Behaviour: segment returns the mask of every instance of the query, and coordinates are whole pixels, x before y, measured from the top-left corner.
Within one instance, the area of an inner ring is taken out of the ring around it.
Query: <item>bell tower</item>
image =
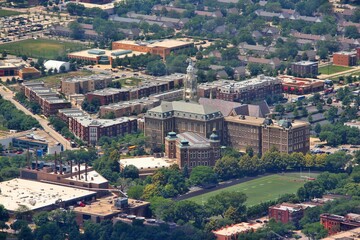
[[[187,73],[185,79],[183,96],[183,100],[187,102],[192,101],[192,102],[196,102],[198,101],[197,96],[197,82],[195,72],[195,68],[194,68],[192,60],[189,58],[187,61],[189,64],[187,68]]]

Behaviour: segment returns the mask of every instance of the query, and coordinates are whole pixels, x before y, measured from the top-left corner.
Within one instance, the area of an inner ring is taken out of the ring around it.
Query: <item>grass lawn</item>
[[[352,69],[349,67],[333,65],[328,65],[330,66],[324,66],[319,68],[318,71],[320,74],[324,74],[328,75],[344,71]]]
[[[246,204],[248,206],[255,205],[267,201],[276,199],[281,195],[288,193],[296,193],[298,189],[305,183],[305,179],[300,177],[300,173],[285,173],[284,175],[278,174],[271,175],[263,177],[243,183],[231,186],[230,187],[203,194],[192,198],[187,199],[195,202],[199,204],[205,203],[209,197],[213,196],[222,192],[223,191],[235,191],[242,192],[246,194],[248,198]],[[310,174],[305,172],[301,175],[307,176]],[[318,174],[311,174],[311,177],[316,177]]]
[[[130,77],[128,78],[117,80],[120,81],[121,85],[125,87],[128,86],[128,87],[133,86],[135,86],[142,81],[142,79],[133,77]]]
[[[85,49],[85,45],[77,43],[69,42],[58,41],[46,39],[29,39],[25,40],[16,42],[8,43],[0,45],[0,52],[6,50],[9,54],[18,55],[16,56],[26,55],[29,57],[50,59],[54,59],[58,56],[61,56],[67,53],[80,50]]]
[[[4,17],[18,15],[23,14],[23,13],[15,11],[0,9],[0,17]]]
[[[32,80],[35,81],[43,81],[47,87],[59,87],[62,78],[78,77],[83,76],[88,76],[94,73],[90,72],[92,71],[82,70],[80,71],[71,72],[59,74],[55,74],[48,76],[43,77],[36,79]]]

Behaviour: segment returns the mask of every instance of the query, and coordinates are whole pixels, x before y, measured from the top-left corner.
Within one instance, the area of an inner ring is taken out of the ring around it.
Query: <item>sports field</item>
[[[58,56],[61,56],[69,52],[85,49],[86,45],[77,43],[60,41],[45,39],[29,39],[21,41],[8,43],[0,45],[0,53],[4,50],[11,54],[19,56],[23,55],[27,55],[29,57],[50,59],[54,59]]]
[[[0,9],[0,17],[4,17],[18,15],[23,14],[23,13],[15,11]]]
[[[206,202],[208,198],[224,191],[235,191],[242,192],[246,194],[248,198],[246,204],[248,206],[259,204],[259,203],[271,200],[275,200],[281,195],[288,193],[296,193],[298,189],[306,182],[305,178],[301,178],[299,173],[286,173],[284,174],[276,174],[263,177],[243,183],[242,183],[218,190],[207,193],[191,198],[187,199],[195,202],[199,204],[202,204]],[[311,172],[310,177],[315,177],[318,175]],[[303,175],[309,176],[309,172]]]
[[[330,65],[328,66],[319,67],[318,71],[319,73],[328,75],[348,70],[352,69],[349,67],[333,65]]]

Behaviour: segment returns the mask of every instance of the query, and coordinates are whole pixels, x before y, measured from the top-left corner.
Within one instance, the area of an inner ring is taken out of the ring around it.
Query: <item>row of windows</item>
[[[198,162],[194,161],[190,161],[190,167],[203,166],[209,166],[209,162],[207,161],[196,161]]]

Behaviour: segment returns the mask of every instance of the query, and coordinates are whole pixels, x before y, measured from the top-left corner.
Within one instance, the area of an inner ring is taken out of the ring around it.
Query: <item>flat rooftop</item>
[[[197,133],[191,132],[186,132],[178,134],[177,133],[177,137],[181,140],[186,140],[188,141],[190,146],[193,147],[209,147],[210,145],[210,140],[203,136]]]
[[[137,99],[129,101],[127,101],[101,106],[100,109],[113,109],[111,110],[126,108],[130,106],[133,106],[141,104],[148,105],[158,103],[161,101],[158,99],[151,99],[145,98],[143,99]]]
[[[97,90],[96,90],[92,92],[86,93],[89,94],[101,96],[106,96],[120,93],[121,92],[128,92],[128,90],[123,88],[119,89],[115,88],[103,88],[105,89]]]
[[[248,116],[227,116],[229,117],[225,117],[225,121],[228,122],[241,123],[254,126],[259,126],[259,127],[263,125],[265,118],[254,117]],[[291,122],[292,128],[302,127],[308,125],[309,125],[309,123],[295,120]],[[280,125],[281,121],[285,121],[284,120],[280,120],[278,121],[272,120],[273,122],[273,124],[267,127],[277,128],[282,129],[282,128]]]
[[[190,45],[194,44],[192,43],[194,42],[188,42],[172,39],[163,39],[165,40],[160,40],[142,41],[138,41],[124,40],[114,42],[116,43],[120,43],[124,44],[141,46],[154,47],[155,47],[174,48],[179,47]]]
[[[296,62],[293,64],[305,66],[309,66],[315,64],[319,64],[317,62],[307,61],[298,61],[300,62]]]
[[[59,142],[45,131],[43,130],[35,130],[37,131],[26,132],[23,134],[17,137],[14,138],[25,141],[42,143],[46,143],[51,146],[53,146],[57,144],[59,144]]]
[[[100,126],[107,127],[122,123],[127,122],[134,119],[134,118],[123,117],[114,119],[93,119],[90,117],[75,117],[76,120],[81,124],[86,127],[91,126]]]
[[[251,222],[251,223],[246,222],[242,222],[231,226],[225,227],[221,229],[212,232],[216,235],[226,236],[230,236],[234,235],[247,231],[252,230],[256,230],[263,227],[264,225],[264,223]]]
[[[332,55],[338,54],[336,55],[350,55],[348,56],[352,55],[356,55],[357,53],[356,52],[344,51],[339,51],[341,52],[337,52]]]
[[[283,204],[279,204],[271,207],[271,208],[280,210],[293,212],[298,211],[302,209],[302,207],[296,204],[282,203]]]
[[[108,181],[108,180],[104,178],[104,177],[94,170],[90,170],[87,174],[87,181],[85,181],[85,173],[80,174],[80,179],[78,178],[78,174],[76,170],[77,166],[73,166],[73,178],[67,177],[69,178],[65,178],[71,180],[69,179],[75,180],[80,182],[89,183],[93,183],[98,184],[107,183]],[[80,170],[85,170],[85,166],[83,165],[81,165]]]
[[[90,191],[56,185],[41,182],[22,179],[13,179],[8,181],[0,182],[0,187],[2,194],[0,194],[0,202],[7,210],[12,211],[16,211],[19,206],[23,205],[27,207],[31,210],[35,210],[55,204],[55,200],[56,201],[60,199],[64,202],[79,199],[93,195],[97,193]]]
[[[78,213],[101,216],[105,216],[120,213],[124,210],[118,209],[114,206],[114,204],[115,200],[119,197],[113,195],[111,196],[99,199],[89,205],[87,205],[84,207],[76,207],[75,206],[74,211]],[[133,208],[145,206],[149,204],[148,202],[131,199],[128,199],[129,209]]]
[[[327,237],[322,239],[323,240],[359,240],[360,238],[360,227],[346,231],[341,232]]]
[[[89,115],[85,112],[77,108],[71,108],[67,109],[60,109],[57,111],[61,114],[63,114],[68,117],[75,117],[75,116],[79,117],[83,116],[87,116]]]
[[[139,171],[149,169],[157,169],[170,167],[172,165],[176,163],[175,160],[170,159],[166,158],[156,158],[151,156],[149,157],[140,157],[125,159],[120,159],[119,162],[122,168],[130,165],[134,165],[135,167],[139,169]]]
[[[62,82],[84,82],[92,80],[95,81],[99,80],[98,81],[106,79],[111,79],[113,78],[109,75],[103,74],[95,74],[87,76],[74,77],[63,79],[62,78]]]
[[[81,51],[69,53],[68,56],[82,57],[93,58],[104,56],[110,57],[114,59],[119,58],[123,58],[126,56],[131,57],[134,55],[136,56],[144,54],[144,52],[132,51],[126,54],[118,55],[116,56],[111,54],[116,53],[122,51],[126,51],[128,50],[120,49],[114,50],[96,49],[87,49]],[[101,51],[105,53],[99,54],[93,54],[88,52],[91,51]]]

